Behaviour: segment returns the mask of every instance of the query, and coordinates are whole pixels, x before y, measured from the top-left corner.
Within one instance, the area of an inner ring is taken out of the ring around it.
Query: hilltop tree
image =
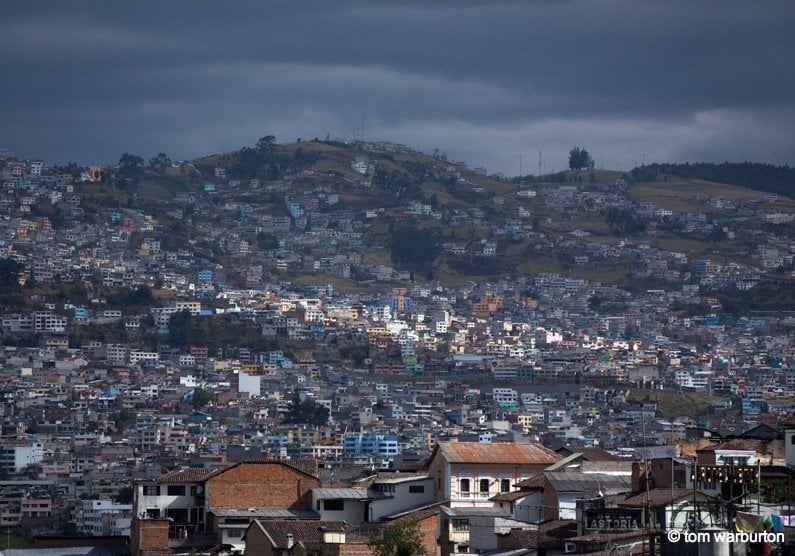
[[[569,169],[576,170],[587,168],[593,168],[594,164],[593,160],[588,152],[585,148],[575,147],[569,152]]]
[[[119,169],[119,176],[125,180],[136,181],[143,177],[143,168],[144,160],[142,157],[128,153],[124,153],[120,158],[118,163]]]
[[[149,167],[156,169],[162,169],[167,167],[171,164],[171,160],[165,153],[161,152],[154,157],[149,159]]]
[[[121,169],[128,169],[141,167],[145,161],[142,157],[128,153],[124,153],[120,158],[118,164]]]
[[[268,152],[273,150],[275,146],[276,142],[276,137],[273,135],[268,135],[261,138],[257,141],[256,148],[260,151]]]

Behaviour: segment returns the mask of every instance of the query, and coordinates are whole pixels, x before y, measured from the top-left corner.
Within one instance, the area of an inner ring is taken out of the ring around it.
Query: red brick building
[[[311,508],[311,489],[319,486],[316,462],[291,461],[270,461],[244,462],[229,466],[220,466],[198,469],[181,469],[166,474],[155,480],[136,484],[134,501],[135,515],[132,527],[132,536],[140,540],[131,556],[143,556],[158,554],[157,550],[198,548],[226,544],[242,549],[244,532],[253,519],[300,519],[317,520],[318,516]],[[153,539],[157,538],[162,543],[164,537],[150,532],[150,521],[165,521],[167,525],[166,546],[156,547]]]

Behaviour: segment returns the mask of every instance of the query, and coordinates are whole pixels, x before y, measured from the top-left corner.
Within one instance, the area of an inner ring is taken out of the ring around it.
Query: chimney
[[[286,546],[287,550],[289,550],[293,547],[295,543],[293,534],[292,533],[288,533],[286,539]]]

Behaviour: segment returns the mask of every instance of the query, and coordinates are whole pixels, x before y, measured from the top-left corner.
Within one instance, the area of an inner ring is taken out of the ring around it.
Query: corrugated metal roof
[[[575,452],[566,457],[550,466],[545,469],[545,471],[554,471],[562,467],[567,465],[572,462],[578,460],[582,456],[582,452]]]
[[[428,473],[393,473],[389,474],[380,475],[372,482],[378,484],[395,484],[412,481],[428,479],[429,477]]]
[[[443,513],[450,517],[484,516],[492,516],[503,517],[511,515],[509,511],[506,509],[498,507],[443,507],[441,509]]]
[[[318,499],[348,499],[363,500],[373,498],[368,494],[368,489],[362,488],[316,488],[312,490]]]
[[[218,517],[243,517],[266,518],[273,518],[286,519],[290,518],[311,519],[309,520],[319,519],[319,515],[315,512],[308,510],[279,508],[257,507],[258,508],[238,509],[229,508],[219,509],[215,509],[210,512]]]
[[[546,478],[557,492],[582,492],[588,494],[595,494],[601,491],[604,494],[613,494],[627,492],[631,489],[631,478],[627,476],[622,476],[594,473],[566,472],[551,472],[546,474]]]
[[[536,443],[489,443],[467,442],[440,442],[438,446],[441,453],[449,463],[475,463],[508,464],[512,465],[523,464],[550,465],[562,459],[560,455]]]
[[[30,548],[20,549],[12,548],[0,550],[0,555],[9,556],[114,556],[129,548],[122,545],[116,545],[112,546],[96,546],[43,548]]]

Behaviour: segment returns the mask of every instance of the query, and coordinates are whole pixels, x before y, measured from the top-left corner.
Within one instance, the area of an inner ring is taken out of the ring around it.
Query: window
[[[167,496],[185,496],[186,492],[186,488],[185,485],[167,485]]]
[[[240,538],[243,536],[244,530],[242,529],[229,529],[227,533],[227,537],[232,538]]]
[[[452,519],[452,527],[454,532],[465,532],[469,531],[469,519]]]
[[[344,499],[327,499],[323,501],[323,507],[325,511],[344,511]]]
[[[510,479],[501,479],[500,482],[500,492],[509,492],[510,490]]]
[[[470,479],[466,478],[462,478],[460,481],[460,485],[459,492],[460,490],[460,495],[464,497],[468,497],[470,493]]]
[[[394,494],[395,490],[395,485],[393,484],[380,484],[379,483],[378,488],[383,494]]]
[[[490,483],[489,479],[480,479],[479,484],[479,492],[482,493],[488,493],[489,491],[489,483]]]
[[[424,485],[410,485],[409,488],[409,493],[423,493],[425,492]]]
[[[159,494],[159,486],[154,485],[156,486],[144,486],[143,489],[143,495],[146,496],[158,496]]]

